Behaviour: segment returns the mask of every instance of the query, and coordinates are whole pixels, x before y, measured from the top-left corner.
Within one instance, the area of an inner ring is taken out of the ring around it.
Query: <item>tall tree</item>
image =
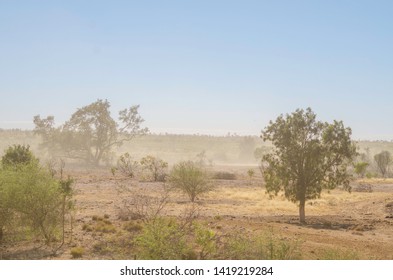
[[[389,165],[392,163],[392,159],[391,155],[389,151],[383,151],[380,153],[375,155],[374,158],[374,159],[377,164],[378,168],[380,171],[383,177],[385,177],[387,174],[389,169]]]
[[[263,171],[267,192],[274,196],[283,190],[287,199],[295,203],[299,202],[299,217],[301,223],[305,223],[305,201],[320,197],[322,189],[332,189],[342,184],[345,190],[350,190],[349,180],[350,176],[346,169],[352,162],[357,153],[355,144],[351,140],[351,129],[344,127],[343,122],[335,121],[331,124],[324,122],[317,121],[315,113],[309,108],[304,111],[299,109],[290,115],[278,117],[275,122],[271,121],[262,133],[261,138],[265,141],[271,141],[274,147],[271,152],[263,156],[263,161],[266,166]]]
[[[111,151],[113,147],[122,145],[125,141],[129,141],[135,136],[147,133],[149,129],[140,127],[144,121],[138,113],[139,106],[133,106],[119,112],[119,122],[117,122],[111,117],[109,109],[111,104],[106,100],[99,99],[95,102],[77,110],[65,124],[56,128],[54,125],[54,117],[52,116],[42,119],[39,115],[34,117],[35,133],[41,135],[43,139],[43,146],[48,148],[53,152],[61,152],[66,157],[83,160],[90,164],[97,165],[103,160],[108,159]]]

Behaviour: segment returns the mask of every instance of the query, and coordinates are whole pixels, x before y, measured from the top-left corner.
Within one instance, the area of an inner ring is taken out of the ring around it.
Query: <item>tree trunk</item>
[[[299,208],[299,214],[300,222],[301,224],[305,224],[306,223],[305,218],[305,199],[304,199],[300,201]]]
[[[4,228],[0,227],[0,244],[3,238],[3,229]]]

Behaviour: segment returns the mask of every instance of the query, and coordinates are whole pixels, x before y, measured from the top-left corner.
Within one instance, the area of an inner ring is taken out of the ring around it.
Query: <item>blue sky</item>
[[[149,1],[13,1],[1,0],[0,8],[0,128],[33,128],[32,119],[34,115],[54,115],[58,125],[68,119],[75,110],[100,98],[111,101],[114,118],[118,110],[137,104],[141,105],[140,112],[152,132],[192,133],[224,135],[228,132],[249,135],[258,135],[268,122],[282,113],[289,113],[298,108],[311,107],[321,120],[328,121],[339,119],[352,128],[354,139],[393,139],[393,1],[251,1],[247,0]]]

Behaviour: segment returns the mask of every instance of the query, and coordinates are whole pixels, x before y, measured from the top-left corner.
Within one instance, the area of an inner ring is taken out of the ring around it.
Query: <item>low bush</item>
[[[116,170],[119,170],[122,174],[131,178],[137,177],[136,176],[140,169],[140,165],[138,161],[135,161],[129,153],[124,153],[126,154],[121,155],[118,160],[117,163],[117,167],[111,169],[112,174],[114,175]]]
[[[187,232],[182,229],[176,220],[172,219],[157,218],[146,223],[140,235],[137,236],[136,243],[140,250],[139,251],[138,257],[142,259],[159,260],[174,260],[189,259],[197,256],[193,252],[186,239]]]
[[[280,238],[271,231],[267,231],[259,235],[253,236],[248,236],[243,233],[234,233],[228,237],[224,243],[223,250],[219,256],[224,256],[224,259],[247,260],[245,259],[264,260],[295,260],[301,258],[301,253],[298,241],[292,241]]]
[[[70,252],[73,259],[81,258],[83,255],[85,251],[83,247],[74,247],[76,248],[72,248]]]

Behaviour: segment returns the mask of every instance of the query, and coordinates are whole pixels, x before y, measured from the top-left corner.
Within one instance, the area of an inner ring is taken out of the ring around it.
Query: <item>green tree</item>
[[[211,191],[213,187],[210,183],[206,171],[197,163],[190,161],[184,161],[175,165],[172,169],[169,176],[169,181],[175,189],[177,189],[185,193],[189,198],[191,202],[194,202],[197,197],[201,194]]]
[[[140,116],[138,112],[139,106],[133,106],[119,112],[118,123],[111,117],[109,109],[111,104],[106,100],[104,101],[99,99],[95,102],[77,110],[65,124],[56,128],[54,125],[54,117],[50,116],[43,119],[38,115],[34,117],[35,133],[42,136],[43,140],[43,146],[49,148],[50,152],[62,153],[62,156],[77,159],[81,159],[90,164],[97,165],[102,161],[110,158],[111,151],[113,147],[120,146],[125,142],[130,140],[136,136],[147,133],[149,129],[141,127],[144,121]]]
[[[322,189],[332,189],[342,184],[345,189],[350,190],[349,182],[350,176],[346,168],[351,164],[356,154],[356,147],[351,140],[351,128],[345,128],[341,121],[335,121],[331,124],[324,122],[317,121],[315,113],[309,108],[305,111],[299,109],[290,115],[279,116],[274,123],[272,120],[262,133],[261,138],[265,141],[271,141],[274,147],[273,151],[263,156],[263,161],[267,164],[263,174],[266,184],[266,191],[272,195],[277,195],[282,189],[287,199],[295,203],[299,202],[299,217],[301,223],[305,223],[305,201],[320,197]]]
[[[392,162],[392,158],[390,152],[388,151],[383,151],[380,153],[375,155],[374,158],[378,168],[384,178],[387,175],[389,167]]]

